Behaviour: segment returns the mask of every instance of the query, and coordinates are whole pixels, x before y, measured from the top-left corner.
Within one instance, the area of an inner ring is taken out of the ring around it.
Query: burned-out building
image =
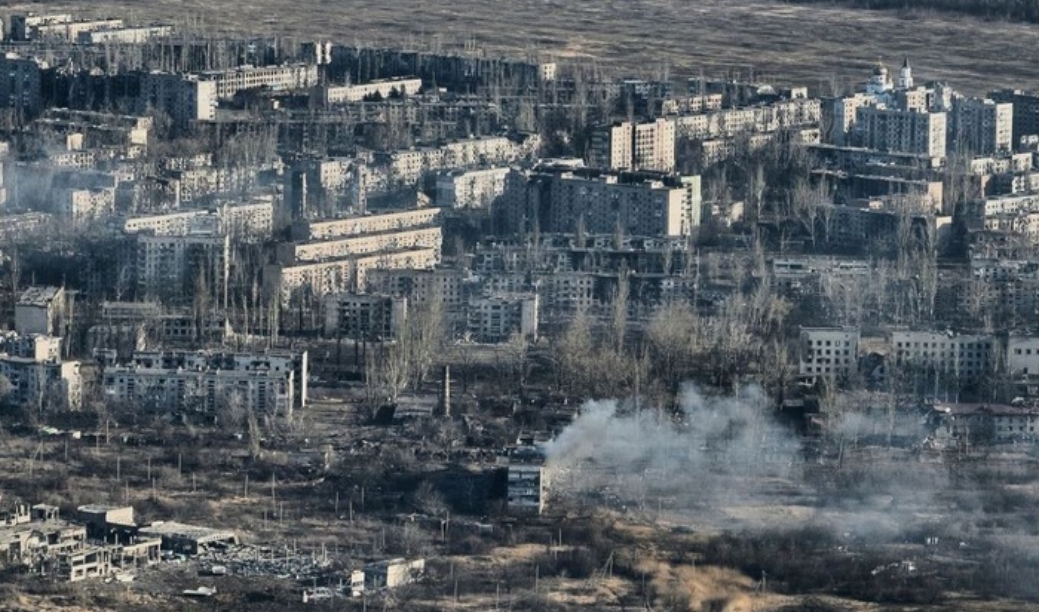
[[[142,536],[161,539],[163,549],[183,554],[195,555],[212,546],[226,546],[237,545],[239,541],[237,534],[232,531],[201,526],[189,525],[171,521],[157,522],[150,525],[141,527],[139,532]]]
[[[544,512],[549,484],[549,473],[544,464],[546,458],[541,448],[532,444],[522,444],[511,449],[508,456],[507,483],[507,508],[510,513],[522,515],[539,515]]]

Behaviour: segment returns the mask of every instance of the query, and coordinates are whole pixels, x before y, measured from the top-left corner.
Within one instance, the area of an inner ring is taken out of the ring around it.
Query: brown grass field
[[[212,2],[208,0],[101,0],[85,2],[62,0],[55,2],[17,2],[6,5],[7,12],[64,10],[123,16],[130,21],[172,20],[178,23],[193,22],[207,29],[256,34],[276,34],[306,39],[328,37],[338,41],[393,44],[430,43],[436,35],[445,47],[472,41],[489,53],[517,55],[532,53],[563,58],[585,58],[630,74],[661,75],[666,66],[672,76],[720,73],[731,68],[771,75],[779,81],[829,89],[831,82],[858,86],[878,57],[894,64],[908,53],[921,80],[940,79],[968,92],[978,93],[994,87],[1039,88],[1039,28],[1033,25],[986,21],[963,17],[787,4],[765,0],[512,0],[495,2],[395,0],[368,3],[357,0],[315,0],[305,3],[270,0]]]

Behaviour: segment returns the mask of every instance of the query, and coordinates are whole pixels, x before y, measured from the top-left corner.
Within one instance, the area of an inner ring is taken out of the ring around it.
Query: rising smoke
[[[553,495],[588,501],[673,522],[718,529],[758,528],[816,524],[868,536],[894,536],[914,521],[934,518],[936,496],[948,486],[946,473],[937,462],[929,462],[904,450],[889,450],[875,456],[863,453],[858,441],[887,427],[886,417],[851,413],[833,422],[835,457],[815,458],[805,452],[804,441],[790,427],[775,420],[769,399],[756,387],[746,387],[733,397],[709,397],[688,385],[681,394],[677,414],[654,409],[635,409],[628,401],[589,401],[574,422],[545,446],[546,464],[551,473]]]

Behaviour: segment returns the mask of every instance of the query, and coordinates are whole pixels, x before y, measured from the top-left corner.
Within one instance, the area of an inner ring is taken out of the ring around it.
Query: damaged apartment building
[[[38,503],[30,508],[23,504],[14,504],[5,512],[0,523],[0,550],[4,551],[6,563],[22,567],[27,571],[71,582],[106,576],[116,571],[128,571],[157,562],[160,558],[161,539],[138,535],[133,526],[133,508],[111,508],[100,506],[80,506],[76,520],[60,520],[58,507]]]
[[[156,409],[173,411],[194,410],[212,414],[223,408],[239,408],[259,414],[274,414],[291,415],[295,409],[304,407],[308,400],[309,361],[307,352],[234,353],[207,351],[137,351],[127,360],[119,360],[113,350],[97,354],[102,369],[101,386],[107,400],[128,405],[149,405]]]
[[[129,572],[160,562],[163,552],[194,555],[213,547],[238,545],[239,539],[234,531],[170,522],[156,522],[146,525],[137,524],[133,506],[79,505],[71,519],[60,519],[58,507],[45,504],[28,505],[17,503],[8,506],[0,515],[0,560],[31,573],[71,582]]]

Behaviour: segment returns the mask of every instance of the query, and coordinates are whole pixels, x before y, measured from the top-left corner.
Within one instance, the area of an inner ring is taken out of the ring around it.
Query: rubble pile
[[[262,547],[241,545],[227,548],[211,548],[199,554],[198,561],[202,567],[217,567],[226,568],[226,574],[241,576],[273,576],[285,579],[305,580],[327,575],[333,566],[333,562],[327,551],[315,551],[311,553],[295,553],[287,547],[280,550],[270,547]]]

